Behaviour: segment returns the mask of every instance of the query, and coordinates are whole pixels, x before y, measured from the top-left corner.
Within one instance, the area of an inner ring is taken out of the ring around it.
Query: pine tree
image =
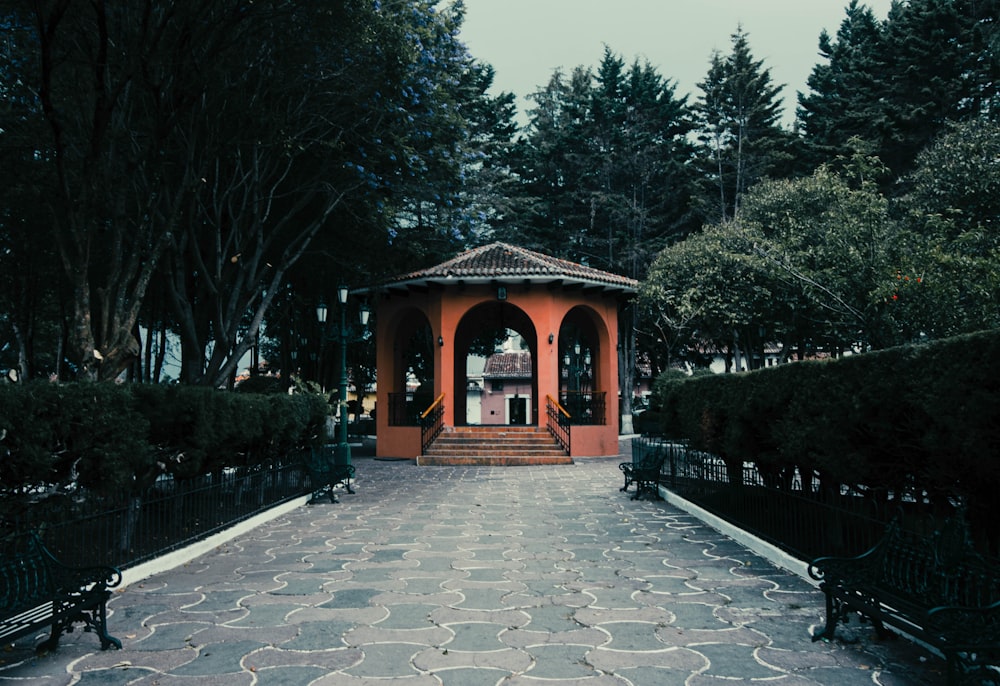
[[[471,245],[487,243],[517,224],[524,211],[520,188],[513,170],[515,141],[517,133],[515,95],[506,92],[492,97],[486,94],[493,83],[495,71],[490,65],[477,65],[469,73],[476,85],[469,101],[462,106],[462,111],[469,124],[469,132],[461,175],[463,189],[460,204],[468,228],[465,232]]]
[[[572,71],[568,80],[560,70],[556,70],[546,85],[529,97],[536,105],[529,112],[529,123],[524,137],[520,140],[515,153],[517,174],[521,180],[528,210],[521,228],[510,236],[511,242],[577,262],[584,259],[583,248],[588,215],[579,201],[579,189],[584,188],[590,160],[588,133],[591,126],[590,103],[593,73],[580,65]]]
[[[852,138],[868,141],[881,140],[885,136],[887,121],[880,103],[884,92],[881,77],[884,68],[879,59],[884,53],[882,27],[868,7],[859,5],[858,0],[851,1],[834,41],[825,30],[819,37],[820,56],[827,62],[815,66],[807,82],[811,92],[807,94],[799,93],[798,128],[806,140],[813,167],[841,156],[848,156]]]
[[[690,173],[686,165],[692,151],[686,137],[691,125],[685,100],[675,96],[673,84],[663,79],[652,66],[635,61],[628,69],[620,58],[607,49],[597,74],[593,100],[593,173],[590,179],[588,205],[590,209],[589,243],[591,260],[597,265],[638,279],[643,277],[653,257],[668,243],[683,237],[693,228],[688,210],[691,192]]]
[[[538,107],[534,109],[523,148],[522,176],[528,193],[536,198],[535,220],[525,231],[520,242],[555,255],[641,280],[656,254],[667,244],[682,237],[694,228],[690,212],[691,186],[689,164],[693,152],[686,136],[692,127],[685,99],[676,97],[673,84],[663,79],[652,66],[635,61],[629,66],[607,47],[596,72],[577,66],[568,84],[557,71],[545,89],[534,95]],[[619,318],[619,366],[622,389],[631,389],[635,374],[637,313],[631,308]],[[631,392],[624,391],[623,417],[631,417]]]
[[[687,137],[691,124],[685,99],[676,97],[673,83],[664,80],[651,65],[635,62],[630,66],[607,48],[596,73],[581,66],[574,69],[568,82],[558,70],[544,89],[532,95],[536,105],[520,149],[519,173],[534,204],[533,220],[519,237],[521,243],[569,259],[640,278],[654,255],[668,242],[687,234],[694,226],[689,212],[691,184],[686,168],[692,153]]]
[[[971,3],[948,0],[913,0],[906,4],[895,4],[890,11],[886,27],[885,56],[887,88],[887,137],[882,144],[882,160],[899,176],[912,168],[916,155],[941,132],[949,121],[959,121],[978,116],[981,103],[975,76],[981,56],[971,50],[976,19],[971,13]]]
[[[763,67],[763,61],[755,60],[751,52],[747,34],[740,28],[732,36],[732,52],[725,56],[717,52],[712,55],[708,75],[698,86],[704,93],[696,107],[699,137],[704,147],[705,174],[711,183],[708,206],[715,205],[715,211],[706,210],[709,219],[723,221],[737,215],[741,195],[756,182],[781,169],[788,161],[789,136],[779,125],[782,104],[780,98],[782,87],[771,84],[770,70]]]
[[[889,182],[911,171],[917,154],[943,131],[948,122],[969,120],[982,116],[996,117],[1000,98],[1000,39],[996,20],[1000,7],[998,0],[916,0],[894,4],[885,22],[877,22],[869,9],[853,0],[834,42],[826,33],[820,35],[820,51],[826,63],[815,66],[808,81],[812,93],[799,95],[798,121],[814,157],[813,164],[848,158],[858,148],[878,155],[891,171]]]

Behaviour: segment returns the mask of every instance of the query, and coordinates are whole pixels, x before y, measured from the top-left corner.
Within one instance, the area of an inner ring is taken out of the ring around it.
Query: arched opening
[[[483,425],[535,424],[534,401],[538,394],[537,356],[537,336],[534,324],[523,310],[506,302],[497,301],[478,304],[463,315],[456,330],[454,399],[456,424]]]
[[[560,402],[569,413],[573,424],[605,424],[607,420],[608,387],[607,378],[607,332],[599,316],[590,307],[576,306],[568,312],[561,323],[558,340],[559,366],[559,384]]]
[[[434,401],[434,344],[431,324],[425,314],[417,309],[408,309],[400,314],[392,344],[392,368],[385,373],[380,370],[379,383],[389,383],[388,407],[388,422],[390,426],[411,426],[419,424],[419,415]]]

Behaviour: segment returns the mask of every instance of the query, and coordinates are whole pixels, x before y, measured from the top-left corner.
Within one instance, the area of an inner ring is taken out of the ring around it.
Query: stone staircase
[[[477,465],[500,466],[570,464],[574,462],[544,427],[495,425],[491,426],[472,426],[446,427],[422,455],[417,458],[417,465]]]

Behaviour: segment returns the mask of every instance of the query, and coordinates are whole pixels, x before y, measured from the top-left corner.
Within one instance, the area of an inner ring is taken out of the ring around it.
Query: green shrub
[[[53,435],[58,417],[51,412],[46,392],[52,392],[48,384],[34,382],[17,385],[0,383],[0,468],[0,483],[5,491],[16,491],[26,486],[42,483],[50,483],[58,479],[57,472],[58,453],[52,449],[47,438]]]
[[[634,417],[634,421],[633,428],[637,433],[649,435],[661,434],[664,430],[663,419],[663,415],[657,411],[651,410],[646,411]]]
[[[827,489],[838,492],[842,485],[858,486],[874,493],[891,493],[898,499],[925,489],[936,503],[946,508],[959,501],[985,515],[1000,484],[1000,377],[989,369],[1000,353],[1000,331],[991,331],[915,346],[907,346],[825,362],[800,362],[755,372],[682,379],[661,376],[654,386],[654,404],[660,408],[665,428],[676,437],[688,439],[693,447],[717,454],[725,460],[734,479],[738,462],[753,461],[765,479],[777,485],[787,485],[796,467],[806,481],[816,472]]]
[[[321,442],[329,408],[322,396],[240,393],[173,385],[57,384],[36,382],[0,385],[0,489],[9,494],[33,488],[81,486],[101,495],[140,491],[165,471],[183,479],[231,467],[248,466],[282,457],[304,445]]]
[[[87,383],[55,387],[60,390],[61,438],[70,459],[74,461],[73,472],[77,473],[80,485],[93,491],[107,495],[142,490],[155,480],[157,473],[154,457],[148,442],[149,427],[144,417],[136,409],[130,386],[118,386],[110,384]]]
[[[168,471],[179,478],[189,478],[232,466],[250,466],[283,456],[303,445],[322,439],[320,433],[329,409],[323,397],[311,395],[236,393],[211,389],[176,386],[149,386],[138,391],[144,398],[144,409],[151,426],[151,440],[157,446]]]
[[[236,385],[236,391],[240,393],[269,394],[282,394],[286,393],[287,386],[285,381],[281,378],[276,376],[262,375],[253,375]]]

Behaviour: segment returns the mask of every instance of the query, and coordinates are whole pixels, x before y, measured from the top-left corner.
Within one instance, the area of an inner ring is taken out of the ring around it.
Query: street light
[[[351,333],[346,322],[346,308],[350,289],[345,285],[339,285],[337,291],[337,295],[340,306],[340,323],[339,336],[341,360],[341,374],[339,384],[339,397],[338,401],[340,416],[338,431],[338,441],[335,454],[335,465],[351,465],[351,450],[348,441],[348,430],[347,421],[348,409],[347,394],[348,378],[347,373],[346,350]],[[328,308],[322,300],[316,308],[317,319],[321,328],[325,328],[328,312]],[[360,309],[360,321],[362,326],[366,328],[370,317],[370,310],[364,303]]]
[[[570,408],[576,422],[586,422],[585,409],[589,399],[588,394],[584,390],[583,380],[590,377],[592,360],[590,349],[582,350],[578,340],[571,349],[567,348],[563,358],[563,363],[566,370],[567,382],[565,405]]]

